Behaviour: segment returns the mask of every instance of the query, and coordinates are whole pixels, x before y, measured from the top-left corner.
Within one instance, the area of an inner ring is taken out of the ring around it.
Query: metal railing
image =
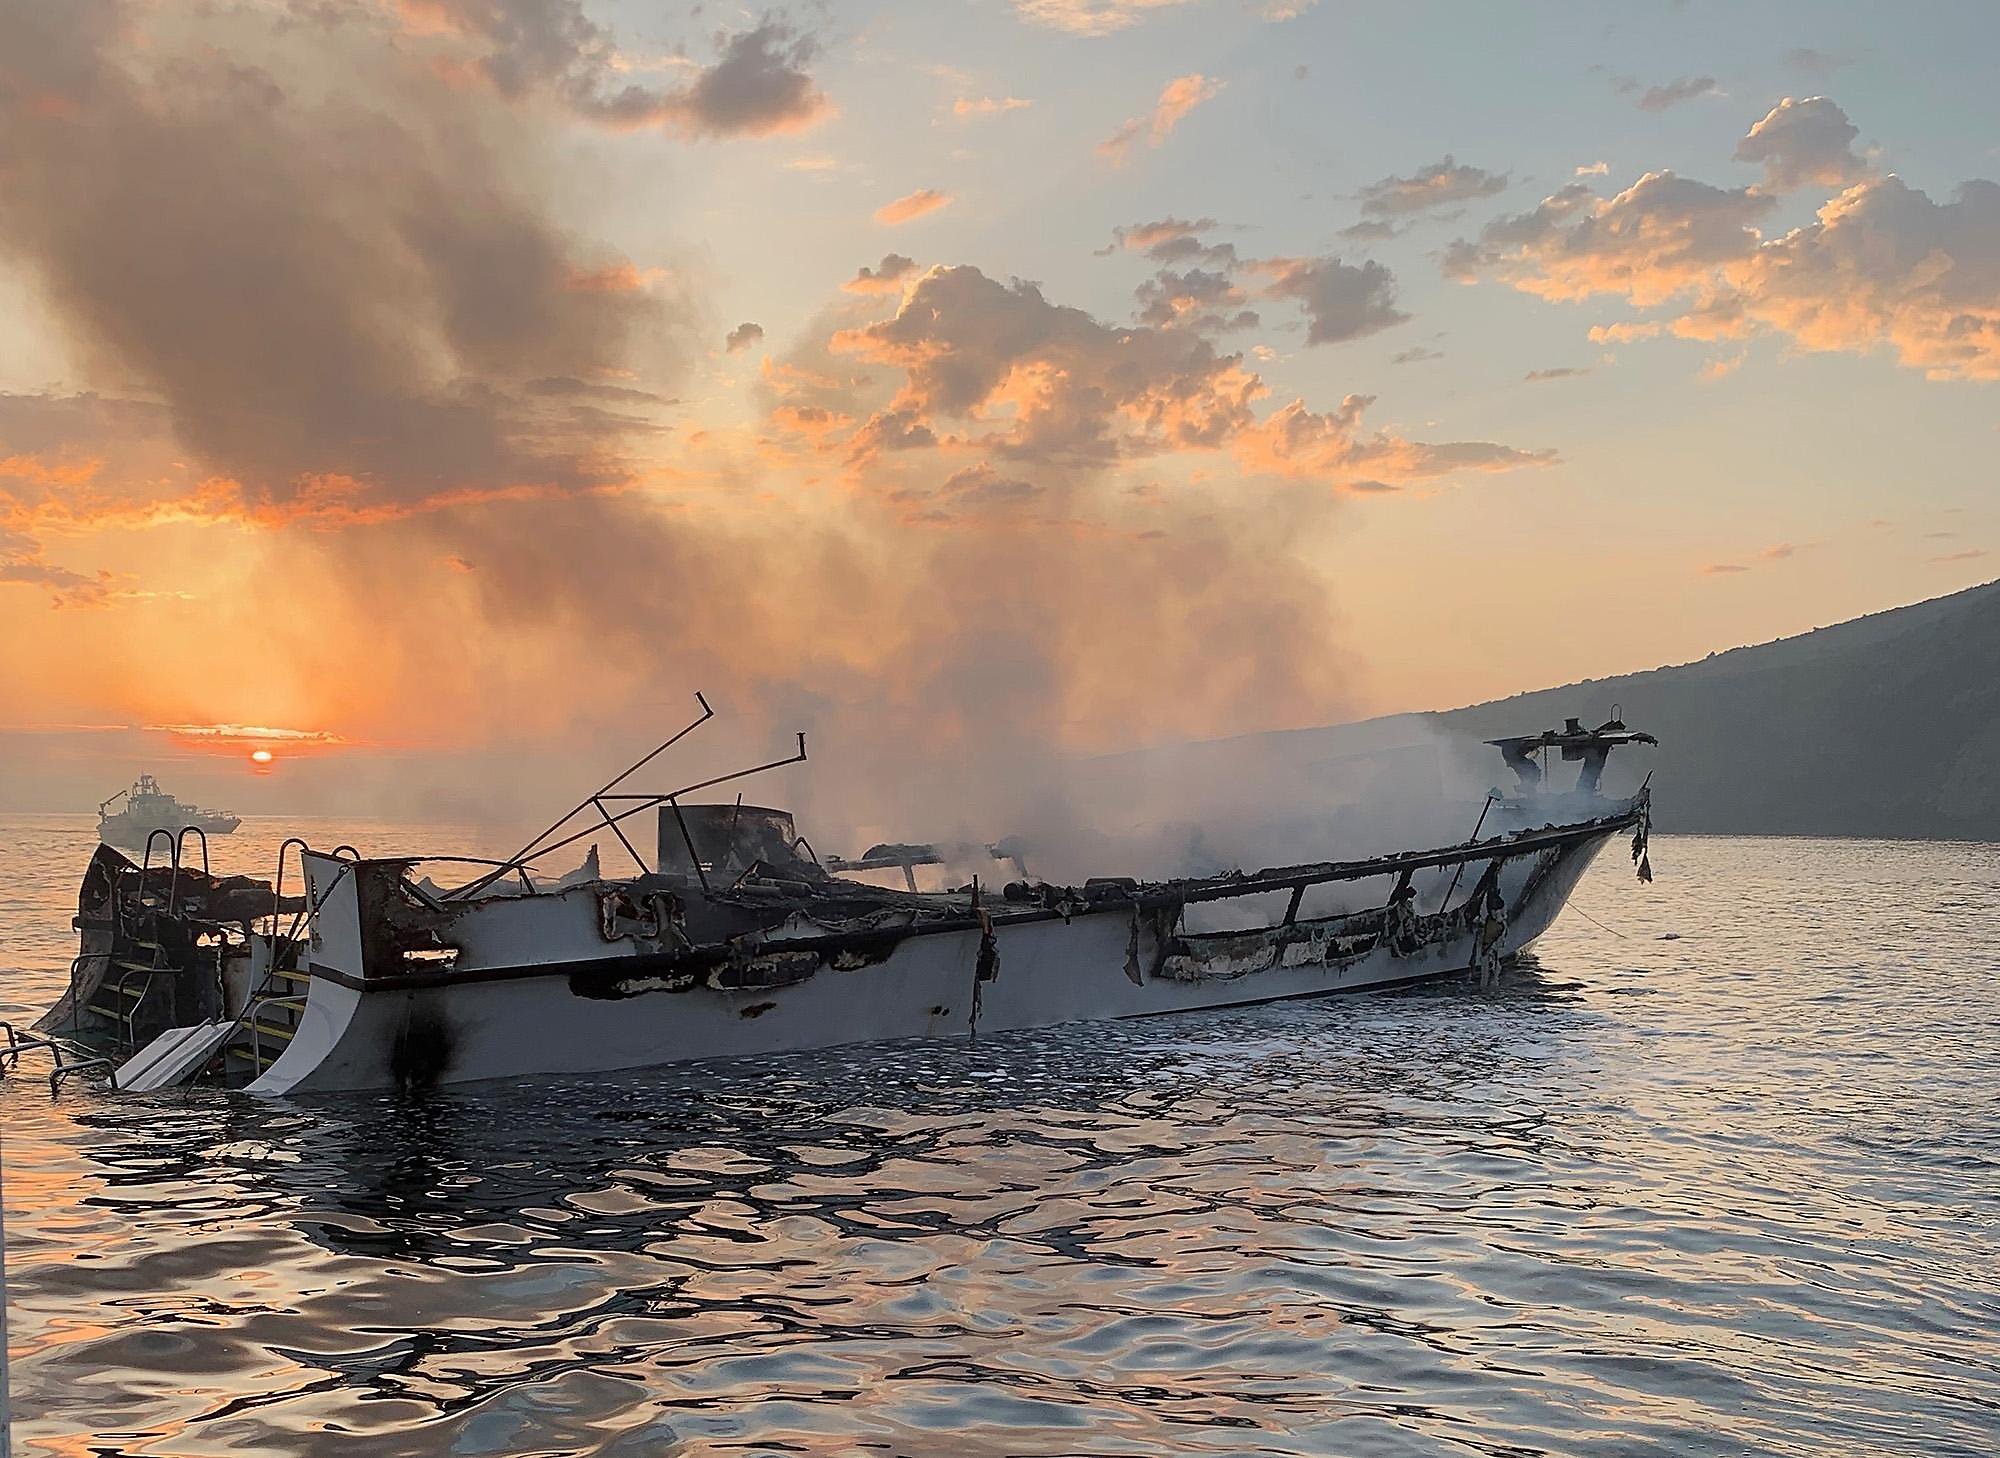
[[[798,733],[796,754],[693,783],[665,792],[618,792],[616,788],[715,715],[704,695],[698,692],[699,716],[571,808],[507,860],[496,864],[488,873],[444,893],[444,900],[461,900],[473,895],[511,870],[522,869],[526,862],[569,846],[603,828],[611,830],[634,861],[642,876],[652,869],[618,825],[626,819],[663,805],[672,809],[696,873],[705,891],[709,889],[706,874],[679,803],[684,796],[807,760],[805,733]],[[550,839],[585,811],[594,809],[599,819],[559,839]],[[627,806],[612,814],[612,804]]]

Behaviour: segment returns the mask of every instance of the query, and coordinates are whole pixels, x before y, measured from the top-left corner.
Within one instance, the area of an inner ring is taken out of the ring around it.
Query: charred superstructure
[[[1656,745],[1658,741],[1650,734],[1628,730],[1614,709],[1613,718],[1594,729],[1586,729],[1578,719],[1568,718],[1563,728],[1529,736],[1518,736],[1486,741],[1500,750],[1508,767],[1514,771],[1523,790],[1531,794],[1543,791],[1549,784],[1547,757],[1550,750],[1556,751],[1562,761],[1581,763],[1574,791],[1589,797],[1598,794],[1603,772],[1612,749],[1633,744]]]
[[[878,845],[852,860],[820,855],[779,808],[686,800],[737,775],[654,794],[619,789],[680,735],[585,800],[519,852],[447,888],[421,872],[450,863],[297,848],[305,892],[296,904],[282,897],[285,854],[272,883],[224,884],[190,871],[137,866],[105,849],[87,874],[78,924],[85,936],[70,995],[38,1026],[101,1053],[121,1088],[221,1080],[262,1094],[390,1086],[627,1067],[909,1037],[957,1035],[1301,997],[1470,973],[1491,974],[1546,929],[1603,843],[1626,831],[1643,866],[1650,793],[1612,800],[1600,794],[1603,757],[1620,744],[1652,742],[1616,723],[1586,732],[1573,722],[1565,731],[1499,743],[1523,780],[1522,794],[1490,796],[1469,841],[1441,848],[1151,881],[1114,877],[1057,885],[1027,875],[1028,851],[1009,841],[972,850],[988,869],[952,889],[919,891],[914,868],[962,862],[928,845]],[[550,880],[532,864],[599,831],[612,835],[635,864],[630,876],[605,876],[593,849],[581,869]],[[1532,756],[1550,749],[1582,762],[1585,784],[1552,793]],[[655,856],[643,857],[624,826],[648,812],[656,818]]]

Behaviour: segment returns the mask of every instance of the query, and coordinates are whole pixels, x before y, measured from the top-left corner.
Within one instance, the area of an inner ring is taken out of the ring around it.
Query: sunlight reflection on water
[[[892,1454],[1993,1453],[2000,1439],[2000,1011],[1991,933],[2000,925],[2000,847],[1659,837],[1652,888],[1610,854],[1585,879],[1571,913],[1497,992],[1460,986],[741,1065],[288,1104],[214,1094],[123,1100],[16,1079],[3,1088],[18,1440],[30,1454],[307,1453],[347,1434],[378,1454]],[[72,817],[0,821],[0,1017],[41,1008],[67,965],[74,881],[91,839]],[[251,824],[226,868],[259,871],[276,834]]]

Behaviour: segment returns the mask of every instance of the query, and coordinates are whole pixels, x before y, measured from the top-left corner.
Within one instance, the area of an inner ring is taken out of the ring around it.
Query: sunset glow
[[[1983,115],[1985,24],[1969,19],[1805,45],[1849,22],[1800,3],[1737,18],[1674,7],[1578,29],[1562,11],[1454,11],[1452,58],[1438,57],[1423,15],[1309,4],[865,5],[841,21],[752,9],[711,23],[594,0],[499,8],[453,0],[321,6],[307,46],[283,6],[104,3],[4,11],[0,101],[0,680],[10,685],[0,796],[80,798],[151,752],[327,773],[478,779],[625,749],[701,687],[748,748],[806,727],[845,783],[962,783],[961,764],[1005,765],[1463,701],[1702,654],[1962,587],[1991,575],[2000,532],[1990,467],[2000,362],[2000,193],[1988,154],[1896,100],[1907,90]],[[60,746],[45,725],[134,725]]]

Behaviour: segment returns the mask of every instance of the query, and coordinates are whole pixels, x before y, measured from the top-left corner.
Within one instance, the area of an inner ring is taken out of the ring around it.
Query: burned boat
[[[1629,831],[1634,859],[1648,878],[1649,786],[1626,798],[1603,796],[1599,778],[1611,750],[1652,739],[1612,722],[1497,742],[1520,783],[1489,795],[1470,840],[1444,847],[1204,876],[1053,884],[1027,874],[1027,851],[1008,842],[980,849],[998,875],[944,890],[918,890],[915,868],[949,859],[928,845],[882,845],[853,860],[819,856],[783,809],[690,800],[737,775],[654,794],[618,788],[674,739],[604,787],[521,851],[448,888],[433,880],[454,858],[374,857],[287,841],[272,882],[226,882],[178,864],[139,865],[104,846],[84,877],[71,988],[33,1035],[99,1060],[116,1087],[140,1091],[202,1081],[276,1095],[608,1070],[905,1038],[957,1036],[1256,1003],[1494,971],[1546,931],[1605,842]],[[582,868],[551,881],[531,869],[551,853],[601,834],[614,837],[636,866],[631,876],[605,876],[594,843]],[[1582,764],[1577,784],[1557,791],[1545,771],[1550,755]],[[625,827],[650,813],[654,851],[642,855]],[[286,898],[286,866],[303,871]]]
[[[99,837],[106,844],[139,847],[158,831],[178,838],[184,830],[197,830],[205,836],[233,833],[240,825],[240,818],[227,811],[208,810],[180,801],[162,788],[151,774],[142,774],[131,788],[120,791],[99,805]],[[111,809],[122,799],[125,803],[120,810]]]

